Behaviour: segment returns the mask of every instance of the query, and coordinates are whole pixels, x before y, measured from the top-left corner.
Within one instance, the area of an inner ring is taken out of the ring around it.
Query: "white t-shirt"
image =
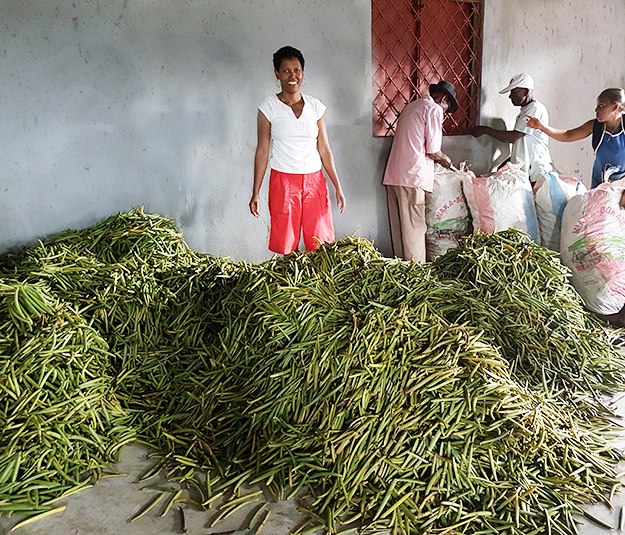
[[[324,115],[327,108],[321,101],[311,96],[302,94],[304,101],[303,111],[299,118],[296,117],[291,107],[280,101],[276,95],[271,95],[264,100],[259,109],[271,124],[271,151],[269,161],[269,166],[276,171],[295,174],[308,174],[317,172],[323,167],[317,147],[317,140],[319,132],[317,122]]]
[[[528,173],[530,180],[534,181],[539,178],[540,174],[550,172],[553,168],[548,146],[549,137],[545,133],[527,126],[527,114],[536,117],[545,125],[549,125],[549,119],[546,107],[538,101],[535,100],[521,108],[520,112],[516,119],[514,130],[525,134],[512,145],[511,160],[513,164],[517,157],[524,162],[524,170]]]

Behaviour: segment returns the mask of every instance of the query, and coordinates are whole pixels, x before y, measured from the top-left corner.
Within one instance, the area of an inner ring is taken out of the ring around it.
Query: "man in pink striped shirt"
[[[447,168],[452,167],[452,160],[441,150],[443,117],[445,112],[454,113],[457,109],[454,86],[445,80],[429,86],[429,94],[406,105],[400,116],[385,171],[383,183],[386,187],[393,252],[396,257],[409,261],[426,262],[425,237],[427,228],[425,218],[425,192],[432,192],[435,162]]]

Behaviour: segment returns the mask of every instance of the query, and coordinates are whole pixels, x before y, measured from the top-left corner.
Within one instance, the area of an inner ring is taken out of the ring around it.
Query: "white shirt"
[[[546,107],[538,101],[535,100],[530,103],[522,107],[519,114],[516,119],[514,130],[525,134],[521,138],[514,143],[512,147],[511,158],[513,164],[517,158],[524,162],[524,171],[527,172],[531,181],[535,181],[539,178],[541,173],[546,173],[553,170],[552,161],[549,151],[548,144],[549,137],[545,133],[527,126],[527,114],[536,117],[545,125],[549,125],[549,119]]]
[[[308,174],[317,172],[323,167],[317,147],[318,129],[317,121],[323,117],[327,108],[321,101],[311,96],[302,94],[304,102],[302,113],[297,119],[291,107],[280,101],[276,95],[271,95],[264,100],[259,109],[271,124],[271,149],[269,161],[269,166],[276,171],[295,174]]]

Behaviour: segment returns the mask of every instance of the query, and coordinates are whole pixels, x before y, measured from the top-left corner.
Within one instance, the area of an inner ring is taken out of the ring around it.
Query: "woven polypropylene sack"
[[[469,209],[462,187],[462,178],[470,178],[475,176],[472,172],[448,170],[438,165],[434,174],[433,191],[426,194],[426,222],[427,226],[426,243],[427,259],[431,260],[453,248],[457,247],[461,238],[472,233],[472,227]]]
[[[492,233],[513,228],[524,231],[529,234],[536,243],[540,244],[540,238],[531,184],[527,175],[522,169],[522,164],[518,160],[516,164],[509,163],[499,171],[488,176],[472,177],[466,177],[462,179],[463,190],[471,213],[474,231]]]
[[[621,209],[622,198],[625,191],[625,184],[607,183],[569,200],[563,214],[561,237],[561,262],[571,270],[571,282],[584,301],[588,309],[598,314],[609,315],[618,313],[625,304],[625,210]]]
[[[587,189],[582,182],[575,178],[562,175],[556,172],[543,174],[534,186],[534,199],[540,235],[542,245],[559,253],[562,218],[566,205],[572,197],[585,193]]]

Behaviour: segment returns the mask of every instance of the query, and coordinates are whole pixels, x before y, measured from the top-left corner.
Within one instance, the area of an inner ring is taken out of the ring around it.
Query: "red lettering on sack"
[[[621,214],[616,212],[612,207],[608,207],[602,206],[600,209],[593,212],[588,213],[583,217],[574,225],[573,229],[573,233],[578,234],[582,232],[584,228],[591,225],[591,221],[597,217],[597,215],[606,215],[613,216],[617,221],[620,225],[625,226],[625,217]]]
[[[456,204],[464,202],[463,196],[459,196],[447,202],[436,212],[435,216],[437,220],[441,220],[445,214],[447,210],[451,208],[454,204]]]

